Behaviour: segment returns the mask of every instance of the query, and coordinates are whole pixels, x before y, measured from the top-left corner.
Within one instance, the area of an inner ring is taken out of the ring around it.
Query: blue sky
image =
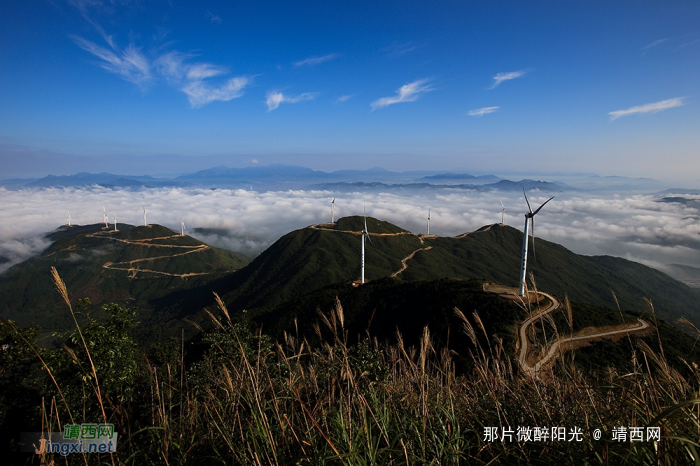
[[[589,172],[693,181],[700,179],[700,4],[696,1],[551,2],[449,1],[197,2],[69,0],[37,1],[5,0],[0,18],[0,178],[39,176],[101,170],[132,174],[174,174],[224,164],[231,166],[278,163],[301,165],[323,170],[380,167],[396,170],[433,169],[473,172]]]

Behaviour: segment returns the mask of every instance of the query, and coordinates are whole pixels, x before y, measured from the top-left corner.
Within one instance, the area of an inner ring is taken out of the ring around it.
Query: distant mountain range
[[[536,190],[551,192],[573,191],[577,190],[562,183],[554,182],[548,182],[525,179],[516,182],[508,180],[501,180],[495,183],[477,184],[441,184],[419,183],[397,184],[388,184],[380,182],[342,182],[317,184],[309,186],[310,189],[324,190],[340,192],[355,191],[361,190],[366,191],[405,190],[446,189],[455,189],[479,191],[499,190],[504,191],[509,191]]]
[[[379,168],[364,170],[342,170],[331,172],[316,171],[303,166],[276,165],[235,168],[220,166],[172,178],[162,178],[104,173],[95,174],[82,172],[74,175],[60,176],[49,175],[40,179],[15,179],[0,181],[0,186],[10,189],[45,187],[71,187],[96,185],[112,188],[134,189],[172,187],[200,187],[211,188],[252,189],[260,191],[300,189],[324,189],[336,191],[361,190],[451,189],[478,190],[505,190],[538,189],[551,192],[603,189],[607,187],[618,189],[650,189],[664,186],[656,180],[619,177],[601,177],[590,175],[573,179],[574,184],[557,181],[545,181],[526,178],[519,181],[507,180],[494,175],[474,175],[463,173],[428,171],[417,171],[395,172]]]
[[[92,185],[101,185],[107,187],[144,187],[148,188],[159,187],[186,186],[189,184],[180,181],[156,179],[150,176],[128,176],[105,173],[94,174],[83,172],[74,175],[64,176],[59,176],[49,175],[41,179],[29,181],[29,182],[20,186],[25,187],[68,187]]]

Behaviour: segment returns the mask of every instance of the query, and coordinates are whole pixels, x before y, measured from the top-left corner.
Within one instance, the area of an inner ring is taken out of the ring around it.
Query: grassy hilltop
[[[282,237],[247,266],[223,280],[216,290],[233,309],[260,307],[270,309],[311,292],[336,283],[349,284],[360,276],[360,232],[363,226],[363,217],[346,217],[333,224],[325,224],[293,231]],[[387,222],[366,218],[373,244],[366,243],[366,279],[370,281],[389,277],[402,269],[402,259],[415,252],[406,262],[407,268],[395,277],[405,281],[426,281],[445,278],[489,280],[517,287],[521,253],[522,232],[509,226],[497,224],[457,237],[415,235]],[[609,256],[585,256],[577,254],[555,243],[536,239],[537,259],[531,253],[527,269],[533,273],[539,289],[576,300],[608,308],[616,308],[613,291],[623,309],[640,310],[648,308],[643,298],[651,299],[659,316],[671,321],[683,316],[700,325],[700,292],[652,268],[623,259]]]
[[[0,276],[0,314],[24,326],[31,322],[39,324],[47,331],[71,328],[73,324],[57,294],[50,276],[50,268],[54,265],[65,282],[72,298],[76,300],[87,297],[95,304],[114,302],[140,307],[143,311],[142,318],[147,317],[152,309],[151,302],[175,291],[199,287],[247,265],[247,259],[235,253],[211,247],[189,236],[182,236],[161,225],[138,226],[118,224],[117,231],[98,225],[62,227],[47,236],[54,242],[39,255],[11,268]]]

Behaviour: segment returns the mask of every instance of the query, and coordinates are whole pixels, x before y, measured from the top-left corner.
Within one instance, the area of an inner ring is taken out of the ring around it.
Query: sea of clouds
[[[336,197],[336,218],[352,215],[361,215],[365,206],[367,215],[391,222],[416,233],[426,231],[427,209],[431,209],[431,233],[446,236],[455,236],[501,220],[501,200],[506,207],[505,223],[522,230],[526,205],[522,194],[496,191],[480,193],[457,190],[425,191],[410,193],[351,193],[335,194],[324,191],[257,192],[244,190],[167,188],[135,190],[115,189],[94,186],[85,188],[60,188],[9,190],[0,187],[0,256],[7,260],[0,265],[0,272],[42,251],[49,243],[43,235],[67,223],[69,210],[74,225],[99,223],[103,220],[103,205],[107,211],[110,223],[116,213],[118,223],[143,224],[142,206],[146,208],[148,223],[157,223],[179,231],[183,219],[188,233],[212,245],[254,256],[290,231],[330,220],[330,199]],[[604,194],[556,193],[554,199],[536,216],[536,236],[559,243],[580,254],[596,255],[607,254],[634,260],[664,270],[665,264],[681,264],[700,267],[700,213],[697,208],[679,203],[659,202],[661,196],[645,194]],[[548,198],[549,194],[533,191],[529,195],[533,209]],[[696,199],[700,196],[684,196]]]

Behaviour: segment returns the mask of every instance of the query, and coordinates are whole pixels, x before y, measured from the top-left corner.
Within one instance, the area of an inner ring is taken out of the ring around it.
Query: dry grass
[[[223,302],[216,297],[223,319],[210,314],[217,327],[205,337],[210,349],[202,361],[187,367],[182,351],[176,363],[157,366],[146,361],[139,399],[129,404],[111,405],[104,417],[114,416],[112,409],[123,410],[131,425],[120,437],[115,463],[140,465],[157,464],[386,464],[574,464],[692,464],[698,458],[700,431],[700,368],[689,365],[692,375],[687,379],[668,365],[664,357],[645,344],[639,344],[642,361],[632,360],[628,371],[613,369],[597,378],[585,376],[563,357],[540,378],[519,374],[498,337],[490,335],[476,312],[469,318],[455,309],[476,349],[468,355],[457,355],[446,348],[436,349],[426,327],[418,347],[406,347],[398,332],[395,345],[384,345],[368,338],[356,346],[348,347],[342,306],[339,300],[329,314],[319,313],[324,328],[315,327],[322,344],[312,347],[302,335],[285,334],[284,341],[273,343],[233,322]],[[582,429],[582,441],[514,441],[518,427],[561,427]],[[661,442],[612,442],[612,428],[617,427],[661,427]],[[484,442],[485,427],[513,428],[514,442]],[[473,361],[473,372],[459,376],[454,365],[457,357],[467,357]],[[55,424],[61,407],[52,400],[46,424]],[[602,440],[592,438],[595,428],[603,431]],[[99,390],[95,373],[95,394],[101,399],[104,395]]]

